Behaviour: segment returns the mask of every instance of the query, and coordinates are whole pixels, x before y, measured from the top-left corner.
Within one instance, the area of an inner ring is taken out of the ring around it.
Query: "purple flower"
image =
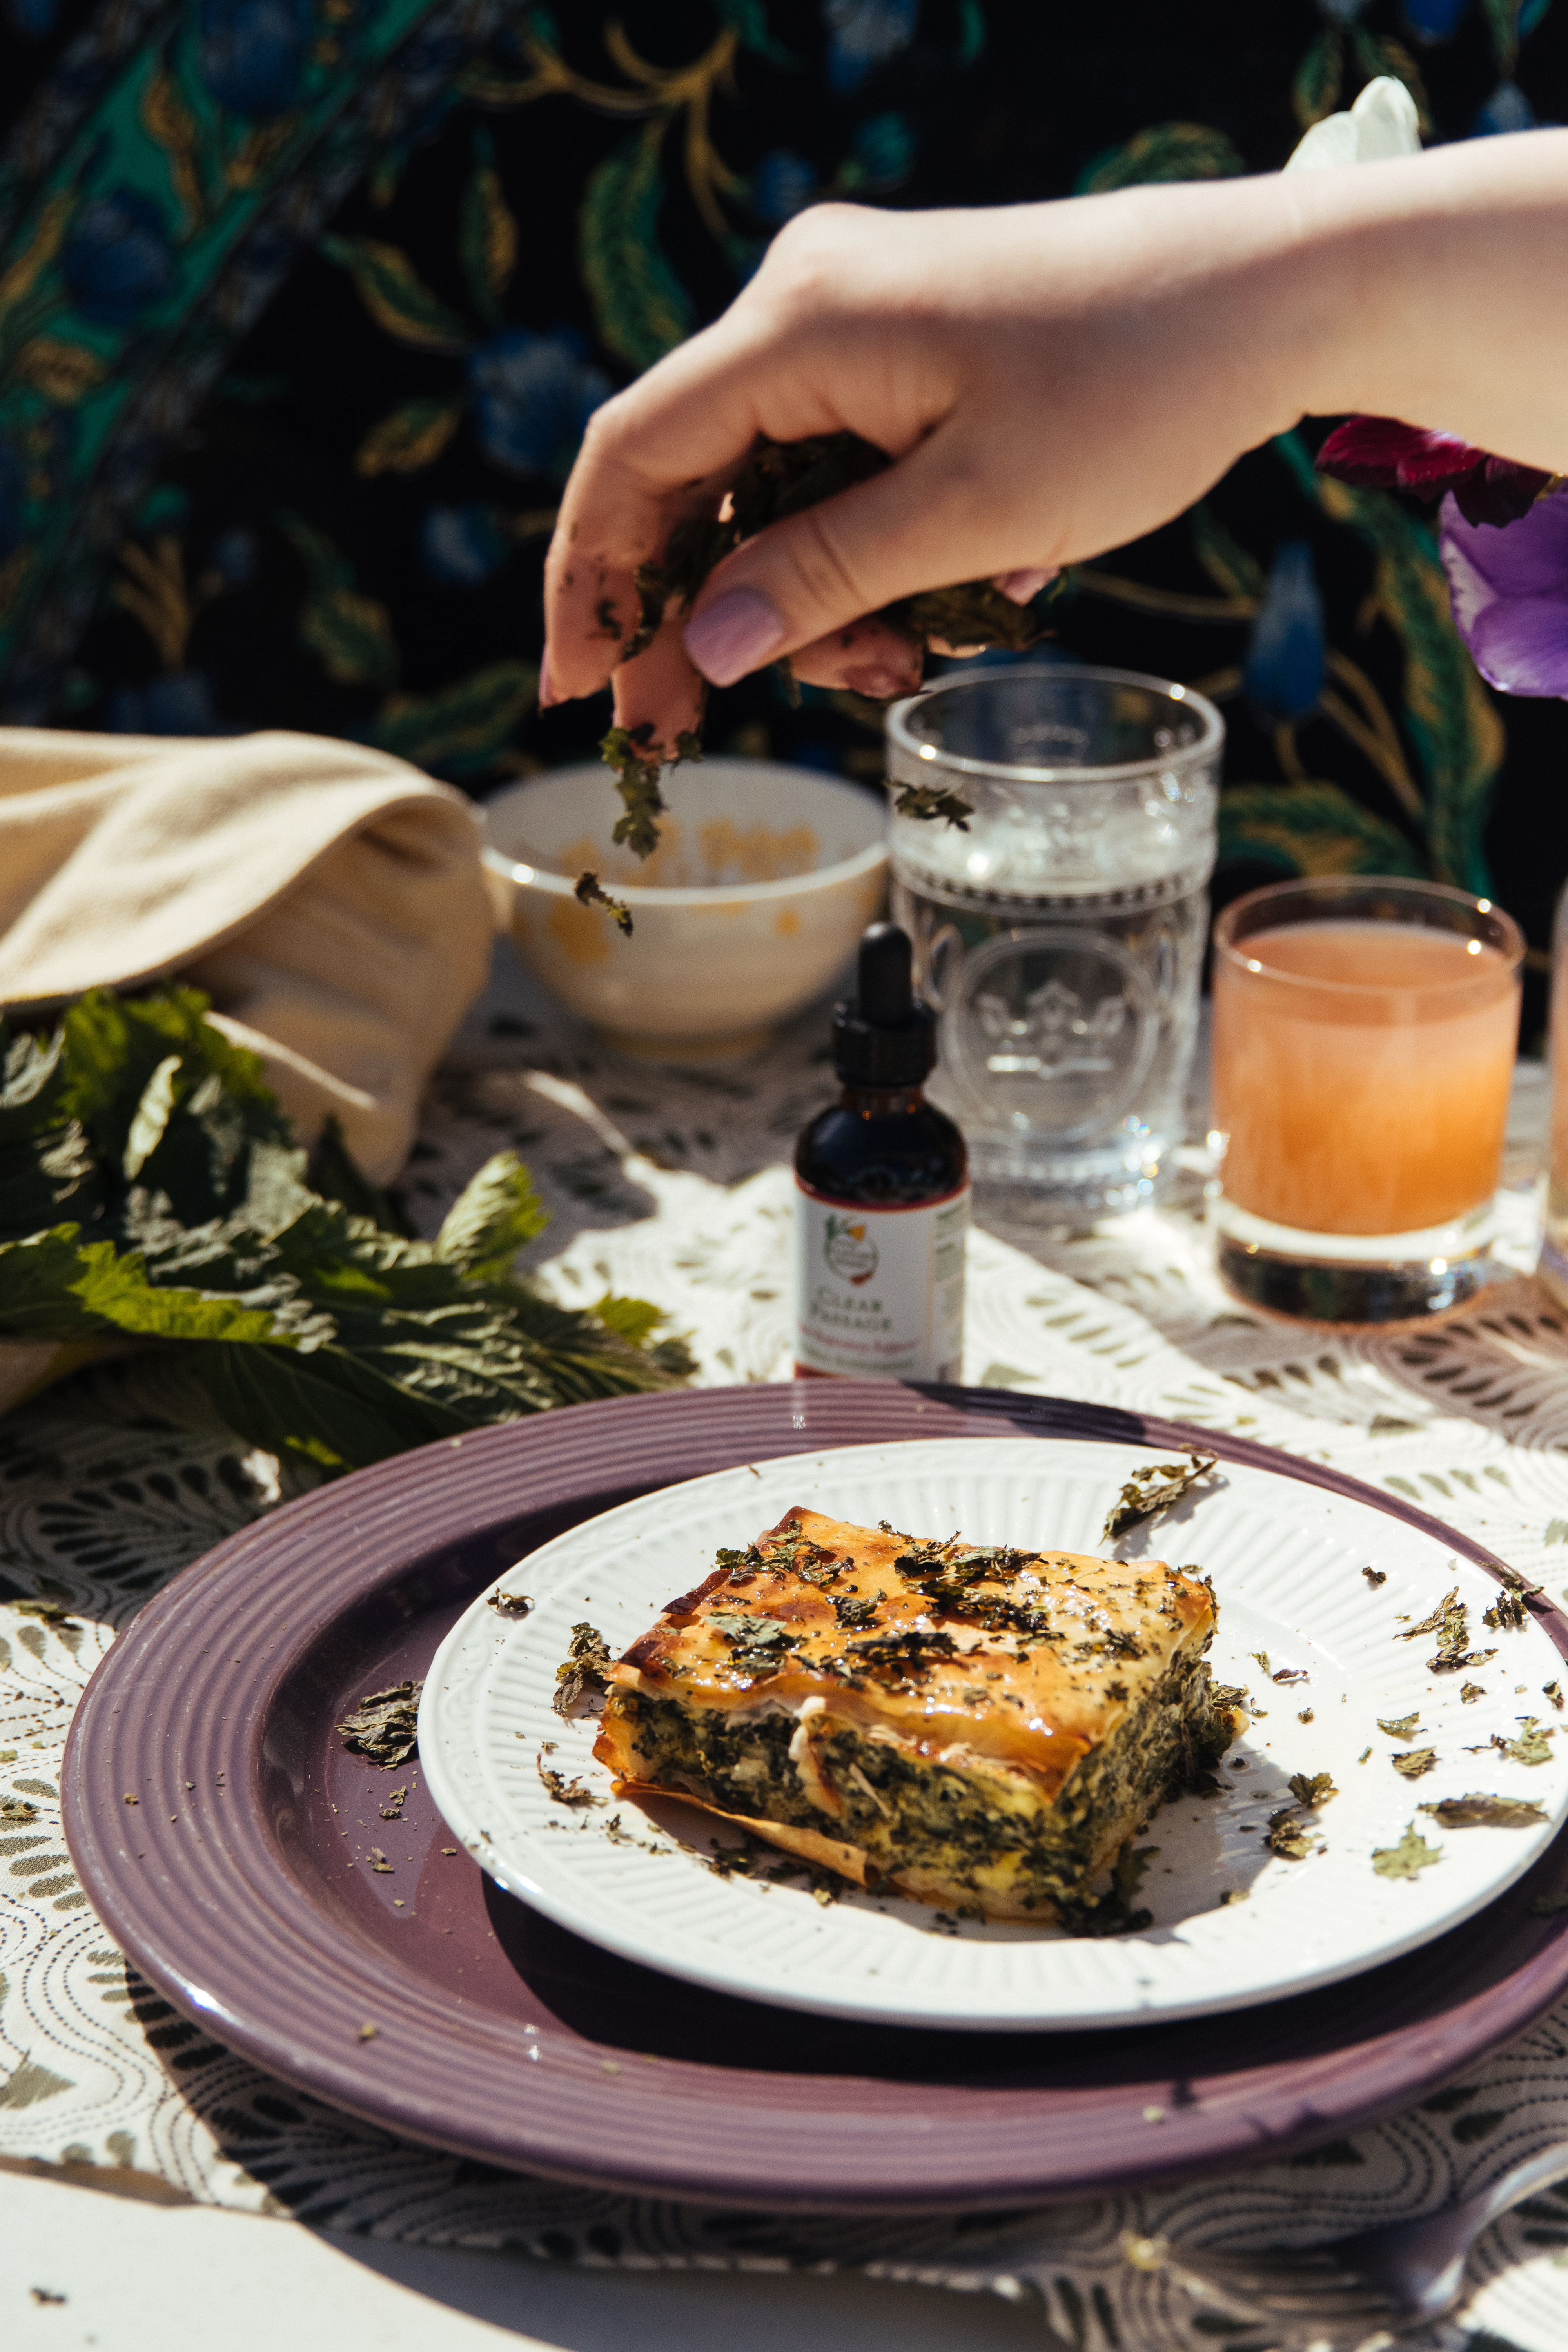
[[[1468,522],[1498,526],[1511,523],[1526,513],[1550,478],[1543,471],[1496,457],[1447,432],[1416,427],[1388,418],[1356,415],[1336,429],[1322,445],[1316,461],[1318,470],[1355,487],[1403,488],[1431,501],[1452,490]]]
[[[1484,678],[1502,692],[1527,696],[1568,698],[1568,496],[1557,492],[1537,499],[1524,517],[1501,531],[1467,520],[1453,496],[1445,499],[1441,513],[1441,549],[1457,626]]]

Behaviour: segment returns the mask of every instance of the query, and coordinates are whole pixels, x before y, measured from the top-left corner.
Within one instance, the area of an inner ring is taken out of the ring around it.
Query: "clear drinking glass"
[[[1513,920],[1489,902],[1440,885],[1373,877],[1322,877],[1261,888],[1232,903],[1214,926],[1214,1117],[1223,1189],[1215,1207],[1220,1273],[1234,1291],[1269,1308],[1318,1320],[1382,1322],[1433,1312],[1470,1296],[1485,1278],[1517,1042],[1523,940]]]
[[[953,673],[888,715],[889,782],[955,795],[971,805],[964,831],[936,819],[892,818],[893,913],[914,940],[917,984],[940,1018],[941,1066],[928,1091],[963,1126],[976,1181],[1018,1188],[1019,1213],[1069,1225],[1141,1207],[1158,1195],[1183,1135],[1213,866],[1222,720],[1211,703],[1180,685],[1121,671],[1040,663]]]

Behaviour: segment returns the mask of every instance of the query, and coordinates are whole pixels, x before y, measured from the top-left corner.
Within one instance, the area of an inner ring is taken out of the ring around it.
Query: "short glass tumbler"
[[[1211,703],[1179,684],[1113,670],[1039,662],[952,673],[888,715],[888,761],[895,804],[913,792],[934,815],[894,814],[891,829],[893,915],[914,940],[917,985],[940,1017],[941,1066],[928,1091],[964,1129],[975,1181],[1016,1189],[1016,1212],[1047,1223],[1078,1225],[1148,1204],[1164,1186],[1184,1132],[1214,853],[1223,722]],[[940,814],[948,795],[968,804],[962,830]]]
[[[1266,1307],[1314,1319],[1375,1323],[1422,1316],[1466,1299],[1485,1281],[1517,1042],[1523,940],[1514,922],[1489,902],[1446,887],[1395,878],[1323,877],[1264,887],[1234,902],[1215,923],[1213,1139],[1220,1153],[1220,1195],[1214,1207],[1220,1273],[1233,1291]]]

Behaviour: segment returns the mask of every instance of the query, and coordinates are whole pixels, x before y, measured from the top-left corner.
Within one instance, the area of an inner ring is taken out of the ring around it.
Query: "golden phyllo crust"
[[[608,1673],[609,1695],[595,1751],[627,1792],[676,1792],[742,1822],[760,1837],[865,1885],[880,1885],[973,1916],[1089,1925],[1096,1906],[1090,1885],[1166,1797],[1201,1784],[1240,1726],[1237,1693],[1215,1691],[1203,1659],[1215,1628],[1214,1592],[1204,1577],[1161,1563],[977,1546],[854,1526],[800,1507],[744,1549],[721,1551],[713,1575],[675,1601]]]

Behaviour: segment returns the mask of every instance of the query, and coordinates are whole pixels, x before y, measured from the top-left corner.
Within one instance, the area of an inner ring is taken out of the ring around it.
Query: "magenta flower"
[[[1502,692],[1534,697],[1568,697],[1568,496],[1555,492],[1533,501],[1525,515],[1505,530],[1479,527],[1461,513],[1457,494],[1445,499],[1441,515],[1441,549],[1456,625],[1483,677]]]
[[[1323,444],[1316,461],[1318,469],[1353,487],[1406,489],[1430,500],[1451,492],[1467,523],[1494,526],[1511,524],[1526,515],[1551,478],[1544,471],[1499,458],[1445,432],[1412,426],[1393,419],[1357,415],[1336,429]]]

